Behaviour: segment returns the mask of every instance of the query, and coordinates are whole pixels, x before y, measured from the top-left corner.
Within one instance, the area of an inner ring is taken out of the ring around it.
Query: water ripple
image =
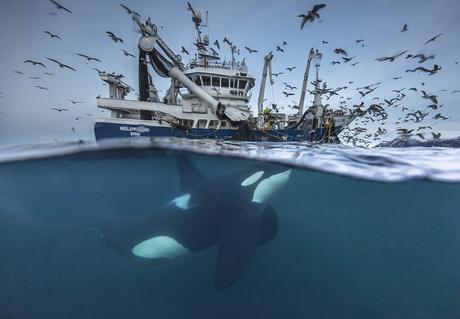
[[[305,143],[268,143],[228,142],[216,140],[192,140],[172,138],[141,138],[132,139],[113,140],[98,144],[94,143],[60,143],[16,146],[0,149],[0,162],[7,162],[64,155],[83,152],[105,151],[112,149],[157,149],[189,152],[216,156],[235,157],[263,161],[273,162],[335,174],[374,181],[393,182],[404,181],[414,179],[425,179],[444,182],[460,182],[460,149],[443,147],[375,148],[371,149],[338,145],[316,145]]]

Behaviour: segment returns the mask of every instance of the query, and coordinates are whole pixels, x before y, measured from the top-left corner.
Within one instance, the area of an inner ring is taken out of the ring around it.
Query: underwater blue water
[[[300,144],[268,145],[236,144],[192,141],[182,142],[168,140],[130,145],[118,142],[104,147],[82,144],[2,149],[0,163],[0,318],[342,318],[460,318],[460,152],[455,148],[363,149],[340,146],[311,146]],[[209,177],[240,171],[252,165],[264,165],[260,160],[267,160],[293,169],[287,185],[270,202],[279,219],[279,229],[274,239],[260,248],[254,261],[242,278],[222,292],[213,287],[217,249],[213,248],[158,267],[146,267],[122,258],[109,249],[93,226],[107,219],[128,220],[133,217],[148,214],[178,195],[180,186],[176,160],[177,154],[186,154],[203,174]]]

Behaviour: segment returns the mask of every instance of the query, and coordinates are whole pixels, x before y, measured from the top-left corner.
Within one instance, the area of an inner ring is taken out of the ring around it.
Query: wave
[[[381,147],[371,149],[341,145],[336,145],[300,143],[267,143],[229,142],[217,140],[192,140],[176,138],[140,138],[138,139],[124,139],[112,140],[98,144],[89,142],[61,143],[17,146],[0,149],[0,163],[58,156],[68,156],[79,153],[96,153],[100,155],[113,150],[122,150],[128,152],[132,150],[185,152],[214,156],[233,157],[252,160],[278,163],[296,167],[303,168],[361,179],[384,182],[397,182],[415,179],[424,179],[443,182],[460,182],[460,148],[446,147],[393,147]]]

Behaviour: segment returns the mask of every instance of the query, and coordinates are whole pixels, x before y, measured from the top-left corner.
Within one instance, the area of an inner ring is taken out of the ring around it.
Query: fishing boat
[[[183,64],[181,56],[175,53],[159,35],[157,26],[148,19],[142,22],[138,16],[132,16],[140,30],[141,36],[139,40],[139,79],[138,100],[129,100],[125,98],[133,89],[123,81],[123,76],[113,73],[99,72],[100,79],[108,84],[110,97],[97,97],[97,107],[110,111],[111,117],[98,119],[95,124],[95,140],[126,137],[178,137],[198,139],[211,138],[230,140],[283,142],[302,141],[333,143],[339,143],[338,134],[356,118],[356,114],[330,109],[321,102],[322,91],[319,76],[319,63],[316,64],[316,76],[313,105],[304,111],[304,103],[311,61],[320,60],[321,55],[317,50],[311,49],[308,56],[297,114],[289,116],[283,113],[267,111],[263,106],[267,77],[273,86],[271,63],[274,55],[270,52],[265,56],[258,100],[257,115],[251,114],[250,102],[256,79],[248,73],[248,68],[244,60],[237,62],[238,48],[226,38],[226,43],[230,46],[232,57],[231,61],[221,61],[219,54],[210,44],[209,36],[203,34],[203,28],[207,27],[207,21],[204,23],[200,12],[189,5],[196,33],[196,54],[187,64]],[[160,98],[150,72],[151,67],[159,76],[170,79],[170,86],[164,97]]]

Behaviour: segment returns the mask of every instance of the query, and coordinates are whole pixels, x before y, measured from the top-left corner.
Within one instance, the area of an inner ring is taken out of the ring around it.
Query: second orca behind
[[[255,257],[258,246],[267,243],[276,236],[278,229],[277,215],[269,204],[270,198],[288,182],[292,170],[263,164],[232,174],[210,178],[205,177],[196,169],[185,155],[177,155],[178,167],[182,194],[166,204],[157,211],[141,217],[128,220],[112,221],[98,226],[107,245],[120,256],[147,265],[159,265],[189,253],[199,252],[217,244],[218,252],[214,284],[217,289],[224,290],[240,278],[247,270]]]

